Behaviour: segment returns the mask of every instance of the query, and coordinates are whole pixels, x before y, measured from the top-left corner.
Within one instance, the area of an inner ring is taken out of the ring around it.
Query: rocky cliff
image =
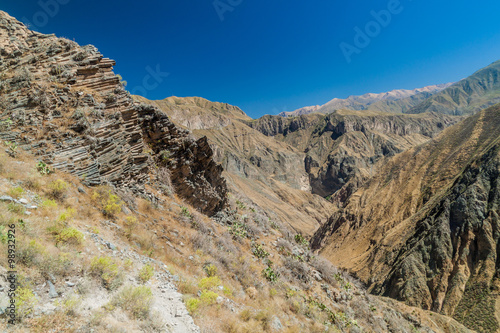
[[[84,179],[87,184],[97,185],[109,182],[119,187],[125,187],[153,198],[151,194],[145,192],[144,185],[163,181],[154,175],[155,166],[167,166],[172,172],[176,192],[205,213],[212,214],[221,209],[226,201],[226,183],[221,176],[222,168],[212,160],[213,153],[205,139],[192,140],[188,132],[174,125],[167,116],[154,107],[134,102],[112,70],[115,61],[103,57],[93,46],[81,47],[72,41],[31,31],[4,12],[0,12],[0,106],[2,126],[1,138],[15,143],[56,168],[73,173]],[[168,154],[168,165],[164,165],[159,153]]]
[[[499,228],[498,207],[500,203],[498,176],[500,172],[500,106],[494,106],[446,130],[437,139],[394,157],[380,169],[379,173],[348,198],[345,208],[336,212],[329,221],[318,230],[312,241],[313,248],[319,249],[334,262],[355,272],[374,292],[405,301],[410,304],[442,313],[454,317],[471,328],[487,332],[495,332],[499,327],[497,304],[498,298],[498,268]]]
[[[396,115],[371,111],[356,111],[340,110],[325,116],[316,114],[290,118],[286,118],[274,116],[265,116],[248,124],[266,135],[273,136],[278,140],[289,144],[306,153],[305,165],[313,192],[322,196],[328,196],[343,188],[345,196],[356,188],[368,177],[375,174],[378,162],[429,140],[445,128],[456,123],[461,118],[432,114],[427,114],[418,116]],[[344,188],[347,183],[348,187]]]

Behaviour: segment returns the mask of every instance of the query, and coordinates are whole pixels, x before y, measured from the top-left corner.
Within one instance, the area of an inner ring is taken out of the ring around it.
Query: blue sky
[[[449,0],[441,1],[419,0],[368,0],[343,1],[251,0],[153,0],[131,1],[62,0],[20,1],[0,2],[0,8],[22,21],[29,21],[34,30],[72,39],[81,44],[94,44],[105,56],[117,60],[115,72],[121,74],[128,83],[128,90],[142,93],[151,99],[161,99],[171,96],[198,96],[239,106],[252,117],[292,110],[307,105],[323,104],[336,97],[343,98],[370,92],[382,92],[394,89],[411,89],[428,85],[456,81],[500,58],[500,3],[496,1],[481,1]],[[340,45],[356,48],[348,63]],[[150,79],[144,90],[144,79],[152,71],[160,71],[157,81]],[[362,38],[355,41],[356,27],[366,35],[368,25],[368,42]],[[372,12],[379,13],[391,14],[381,16],[383,25],[377,22]]]

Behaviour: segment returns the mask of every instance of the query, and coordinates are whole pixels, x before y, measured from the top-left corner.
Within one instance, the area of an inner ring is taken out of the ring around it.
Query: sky
[[[275,114],[310,105],[321,105],[332,99],[396,89],[412,89],[430,85],[457,81],[500,59],[500,1],[433,0],[354,0],[350,1],[304,0],[145,0],[137,1],[119,0],[0,0],[0,8],[37,31],[71,39],[82,45],[93,44],[107,57],[116,60],[115,73],[122,75],[130,92],[152,99],[163,99],[170,96],[197,96],[238,106],[250,116],[256,118],[265,114]]]

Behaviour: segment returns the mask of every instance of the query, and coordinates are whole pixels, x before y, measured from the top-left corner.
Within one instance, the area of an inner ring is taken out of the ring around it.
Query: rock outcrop
[[[90,185],[110,183],[118,187],[127,187],[138,193],[145,193],[144,184],[162,181],[154,178],[155,166],[163,163],[157,154],[162,151],[169,154],[168,167],[171,171],[176,192],[187,201],[207,214],[213,214],[222,208],[226,201],[226,185],[221,175],[222,169],[212,159],[213,153],[205,139],[193,140],[187,131],[176,127],[167,116],[154,107],[135,103],[112,70],[115,62],[102,56],[93,45],[81,47],[73,41],[31,31],[4,12],[0,12],[0,118],[2,122],[0,137],[4,140],[12,141],[35,154],[55,168],[68,171],[82,178]]]

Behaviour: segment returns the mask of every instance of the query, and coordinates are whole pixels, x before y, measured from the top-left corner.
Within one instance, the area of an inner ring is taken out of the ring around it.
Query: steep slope
[[[306,153],[305,166],[309,176],[312,192],[324,196],[328,196],[343,188],[343,196],[348,195],[367,178],[375,174],[378,162],[429,140],[445,128],[456,123],[459,118],[434,114],[412,115],[400,115],[371,111],[358,111],[340,110],[324,116],[318,114],[289,118],[274,116],[267,116],[247,123],[252,127],[267,135],[291,145]]]
[[[340,109],[355,110],[366,110],[368,109],[378,111],[394,113],[402,113],[417,105],[431,96],[450,86],[451,82],[447,84],[436,85],[410,90],[401,89],[383,93],[369,93],[359,96],[350,96],[346,99],[342,99],[336,98],[321,106],[316,106],[306,107],[293,111],[280,113],[279,116],[287,117],[291,117],[314,113],[328,114]]]
[[[498,209],[500,202],[500,190],[498,179],[500,171],[500,104],[479,113],[446,130],[436,139],[396,156],[380,169],[379,173],[348,198],[344,209],[340,209],[315,235],[312,244],[335,263],[352,271],[366,283],[373,292],[405,301],[409,304],[453,316],[470,328],[488,332],[497,332],[500,315],[496,305],[499,300],[498,271],[499,267],[498,252],[500,241]]]
[[[252,120],[238,108],[227,104],[211,102],[201,98],[184,98],[172,97],[158,101],[149,101],[139,96],[134,96],[135,100],[157,106],[179,125],[191,130],[195,138],[206,137],[214,153],[214,159],[224,167],[224,175],[233,191],[262,207],[275,219],[281,220],[297,231],[307,235],[312,235],[321,222],[326,221],[333,211],[333,205],[322,198],[311,194],[308,175],[304,166],[305,154],[290,145],[263,134],[247,125]]]
[[[500,102],[500,61],[498,61],[478,71],[469,77],[460,81],[437,94],[425,101],[404,112],[411,113],[434,112],[456,115],[472,114]]]
[[[158,184],[163,181],[153,166],[166,167],[170,170],[177,193],[204,212],[214,214],[225,206],[227,186],[221,175],[223,169],[212,160],[213,153],[203,137],[196,141],[189,137],[188,132],[174,125],[166,115],[149,105],[134,103],[112,71],[113,61],[104,57],[92,46],[81,47],[72,41],[31,31],[4,12],[0,12],[0,120],[6,125],[1,128],[0,138],[13,142],[36,155],[42,160],[59,169],[71,172],[85,179],[86,184],[97,185],[109,182],[117,186],[155,198],[143,188],[146,183]],[[167,152],[169,156],[168,162],[162,158]]]

